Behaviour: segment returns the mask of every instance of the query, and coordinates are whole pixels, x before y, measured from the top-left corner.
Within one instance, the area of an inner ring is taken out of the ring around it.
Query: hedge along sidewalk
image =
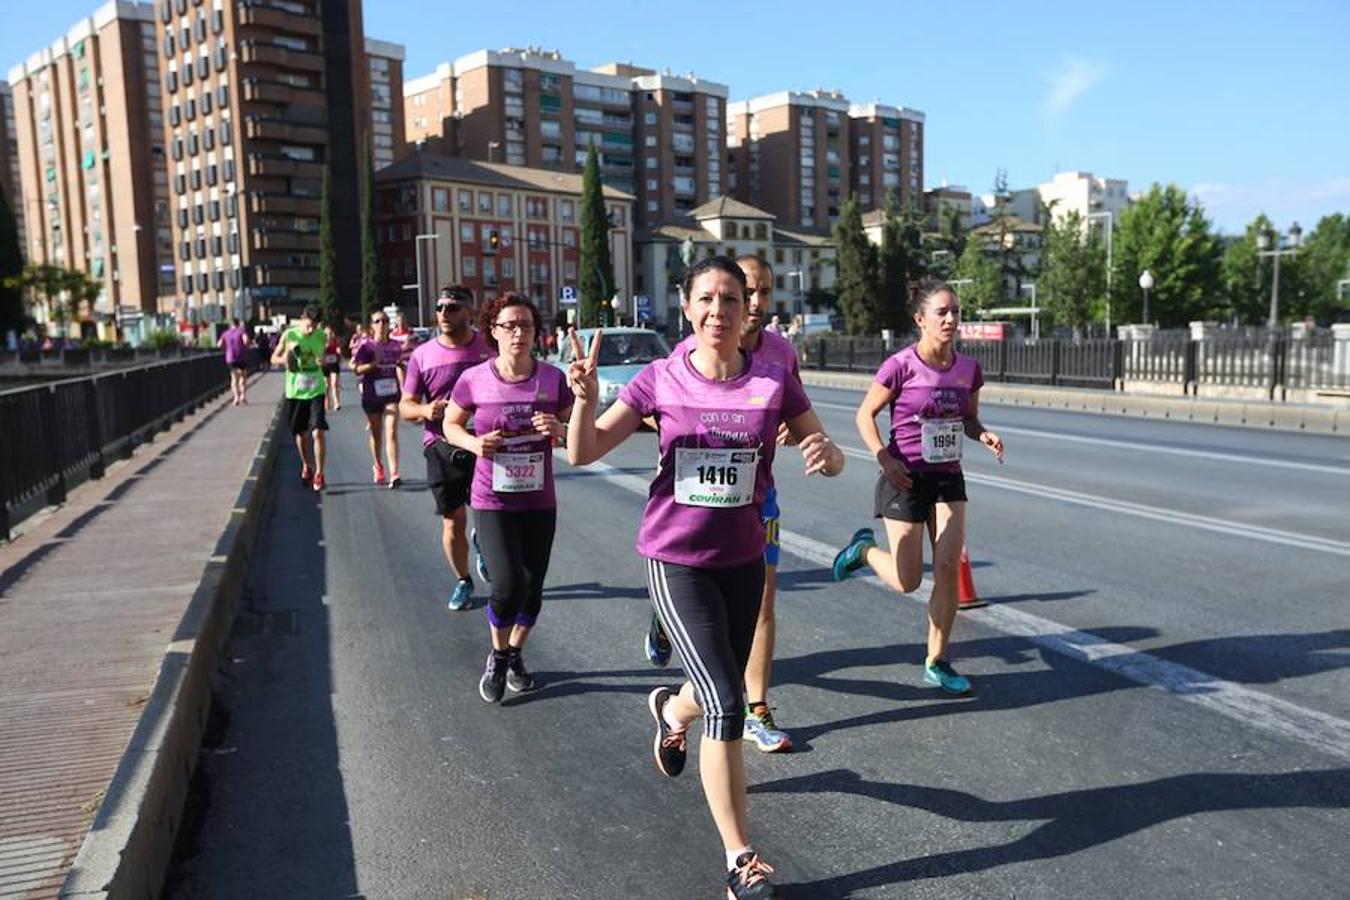
[[[1189,397],[1058,387],[986,382],[980,393],[981,404],[1017,406],[1064,411],[1130,416],[1188,422],[1343,436],[1350,436],[1350,409],[1335,406],[1295,404],[1285,402]],[[865,391],[874,379],[872,375],[861,373],[829,372],[802,368],[801,373],[804,384]]]
[[[157,895],[205,720],[216,651],[228,628],[231,597],[242,579],[276,449],[279,379],[264,374],[252,388],[252,404],[233,408],[226,399],[212,402],[100,479],[73,492],[69,502],[0,551],[0,895],[108,897]]]

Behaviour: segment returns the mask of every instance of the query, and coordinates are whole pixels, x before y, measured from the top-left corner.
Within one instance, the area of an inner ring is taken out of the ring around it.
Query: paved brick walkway
[[[73,491],[70,502],[0,550],[0,897],[55,898],[135,727],[174,632],[225,527],[279,393],[279,377],[265,375],[250,391],[251,405],[234,409],[226,398],[205,407],[98,480]]]

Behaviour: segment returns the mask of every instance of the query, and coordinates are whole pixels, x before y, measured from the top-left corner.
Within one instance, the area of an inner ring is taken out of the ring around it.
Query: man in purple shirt
[[[223,332],[218,343],[224,350],[226,364],[229,369],[231,378],[232,404],[237,406],[246,404],[247,375],[249,366],[248,359],[249,336],[240,319],[236,318],[232,320],[232,327]]]
[[[465,370],[491,357],[493,353],[481,334],[472,328],[473,294],[469,289],[456,285],[445,289],[436,304],[437,336],[416,348],[408,359],[399,410],[402,420],[424,423],[423,450],[427,463],[428,480],[442,523],[442,548],[458,580],[447,606],[455,610],[472,608],[474,586],[469,573],[466,509],[476,461],[474,454],[447,443],[441,425],[455,384]]]

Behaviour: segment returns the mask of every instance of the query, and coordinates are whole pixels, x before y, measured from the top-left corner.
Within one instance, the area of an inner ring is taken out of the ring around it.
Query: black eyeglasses
[[[437,303],[435,308],[438,313],[443,312],[455,312],[463,308],[463,304],[458,301],[446,301]]]
[[[503,331],[507,331],[513,334],[523,334],[528,331],[534,331],[534,323],[523,321],[521,322],[493,322],[492,324]]]
[[[371,324],[384,324],[388,322],[388,319],[383,317],[378,317],[370,319]]]

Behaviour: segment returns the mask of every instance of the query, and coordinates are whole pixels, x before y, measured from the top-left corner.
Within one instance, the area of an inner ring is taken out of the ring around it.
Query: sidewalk
[[[28,522],[23,535],[0,551],[0,897],[56,898],[79,853],[81,862],[66,889],[71,896],[100,896],[111,877],[155,882],[156,860],[144,858],[147,842],[171,845],[171,833],[182,809],[173,805],[174,782],[188,777],[169,768],[192,764],[206,708],[196,692],[206,658],[205,682],[208,686],[218,639],[211,631],[228,626],[216,598],[228,592],[231,566],[241,568],[264,491],[257,489],[270,470],[270,426],[278,409],[279,379],[265,374],[252,383],[249,406],[234,408],[225,396],[157,438],[128,461],[73,492],[69,502],[45,518]],[[170,837],[152,833],[162,813],[170,818]],[[184,728],[185,715],[198,725]],[[212,652],[192,653],[199,644]]]
[[[1334,405],[1314,405],[1267,401],[1123,392],[1052,386],[987,382],[980,392],[981,404],[1021,406],[1065,411],[1128,416],[1339,436],[1350,436],[1350,408]],[[804,384],[866,391],[873,380],[873,374],[804,369],[801,373]]]

